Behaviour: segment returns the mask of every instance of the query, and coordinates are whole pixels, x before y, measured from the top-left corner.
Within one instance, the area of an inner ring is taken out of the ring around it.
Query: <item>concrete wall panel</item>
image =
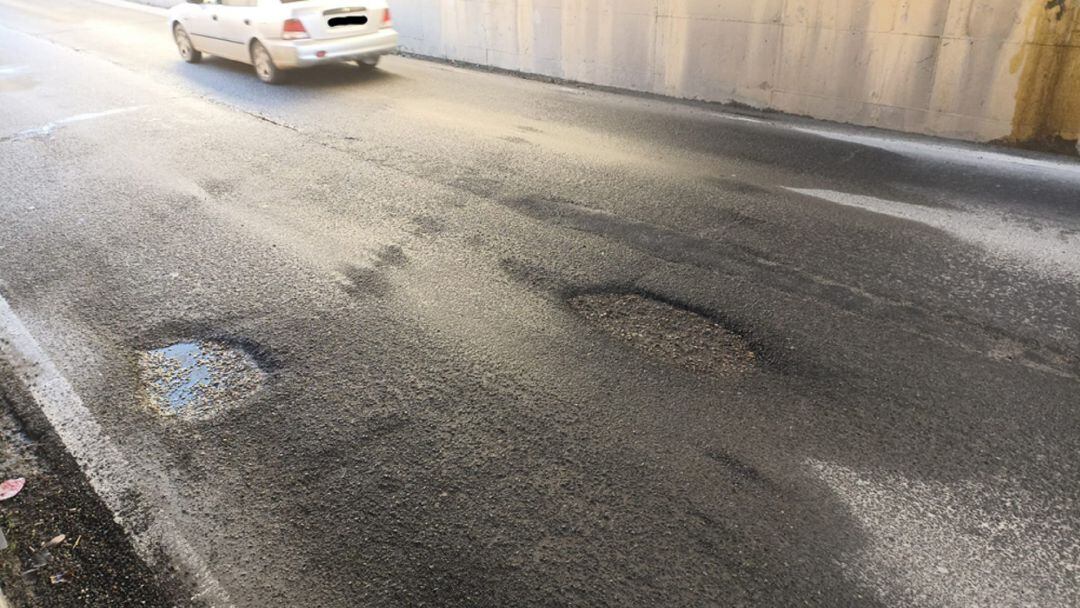
[[[394,0],[395,19],[406,50],[426,55],[683,98],[743,103],[821,118],[976,140],[1075,139],[1080,127],[1080,32],[1080,0],[1064,0],[1060,8],[1043,0]]]

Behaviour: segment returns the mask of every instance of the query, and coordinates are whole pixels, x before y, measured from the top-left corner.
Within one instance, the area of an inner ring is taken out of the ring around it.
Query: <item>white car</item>
[[[392,27],[390,11],[386,0],[189,0],[169,10],[169,25],[181,56],[188,63],[200,62],[203,53],[254,65],[256,75],[266,83],[280,82],[282,70],[338,61],[354,61],[362,66],[375,66],[382,55],[397,51],[398,34]]]

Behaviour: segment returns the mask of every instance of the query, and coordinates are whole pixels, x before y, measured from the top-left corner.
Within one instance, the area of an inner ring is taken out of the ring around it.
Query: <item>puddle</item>
[[[252,357],[242,350],[222,343],[210,341],[180,343],[143,353],[140,359],[140,369],[145,398],[151,407],[167,415],[196,420],[206,419],[221,411],[237,405],[260,388],[264,380],[264,374]]]
[[[599,328],[655,358],[681,366],[694,372],[713,375],[725,375],[747,371],[755,365],[756,355],[745,339],[709,318],[679,307],[640,295],[639,294],[594,294],[575,297],[569,300],[570,307],[587,320]]]

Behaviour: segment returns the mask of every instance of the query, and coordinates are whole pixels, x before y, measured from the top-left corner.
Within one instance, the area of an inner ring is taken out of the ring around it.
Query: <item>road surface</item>
[[[0,0],[0,276],[7,394],[43,409],[147,562],[186,581],[176,603],[217,606],[1075,606],[1080,594],[1080,164],[1063,159],[529,80],[404,57],[388,57],[376,72],[343,65],[296,74],[284,87],[261,85],[246,67],[211,58],[196,66],[180,62],[160,15],[81,0]],[[197,340],[236,347],[258,366],[257,386],[221,409],[193,419],[164,415],[147,404],[146,352]]]

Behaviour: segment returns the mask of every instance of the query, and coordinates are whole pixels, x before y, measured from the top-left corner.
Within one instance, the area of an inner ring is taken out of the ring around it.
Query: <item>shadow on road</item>
[[[312,89],[325,88],[338,88],[391,81],[402,76],[377,68],[363,68],[351,63],[339,63],[287,71],[285,81],[279,86],[265,84],[258,80],[250,65],[215,57],[205,57],[201,63],[194,65],[178,63],[175,72],[180,76],[198,85],[210,88],[223,95],[230,95],[236,92],[236,87],[253,86],[264,87],[268,90],[286,90],[298,88]]]

